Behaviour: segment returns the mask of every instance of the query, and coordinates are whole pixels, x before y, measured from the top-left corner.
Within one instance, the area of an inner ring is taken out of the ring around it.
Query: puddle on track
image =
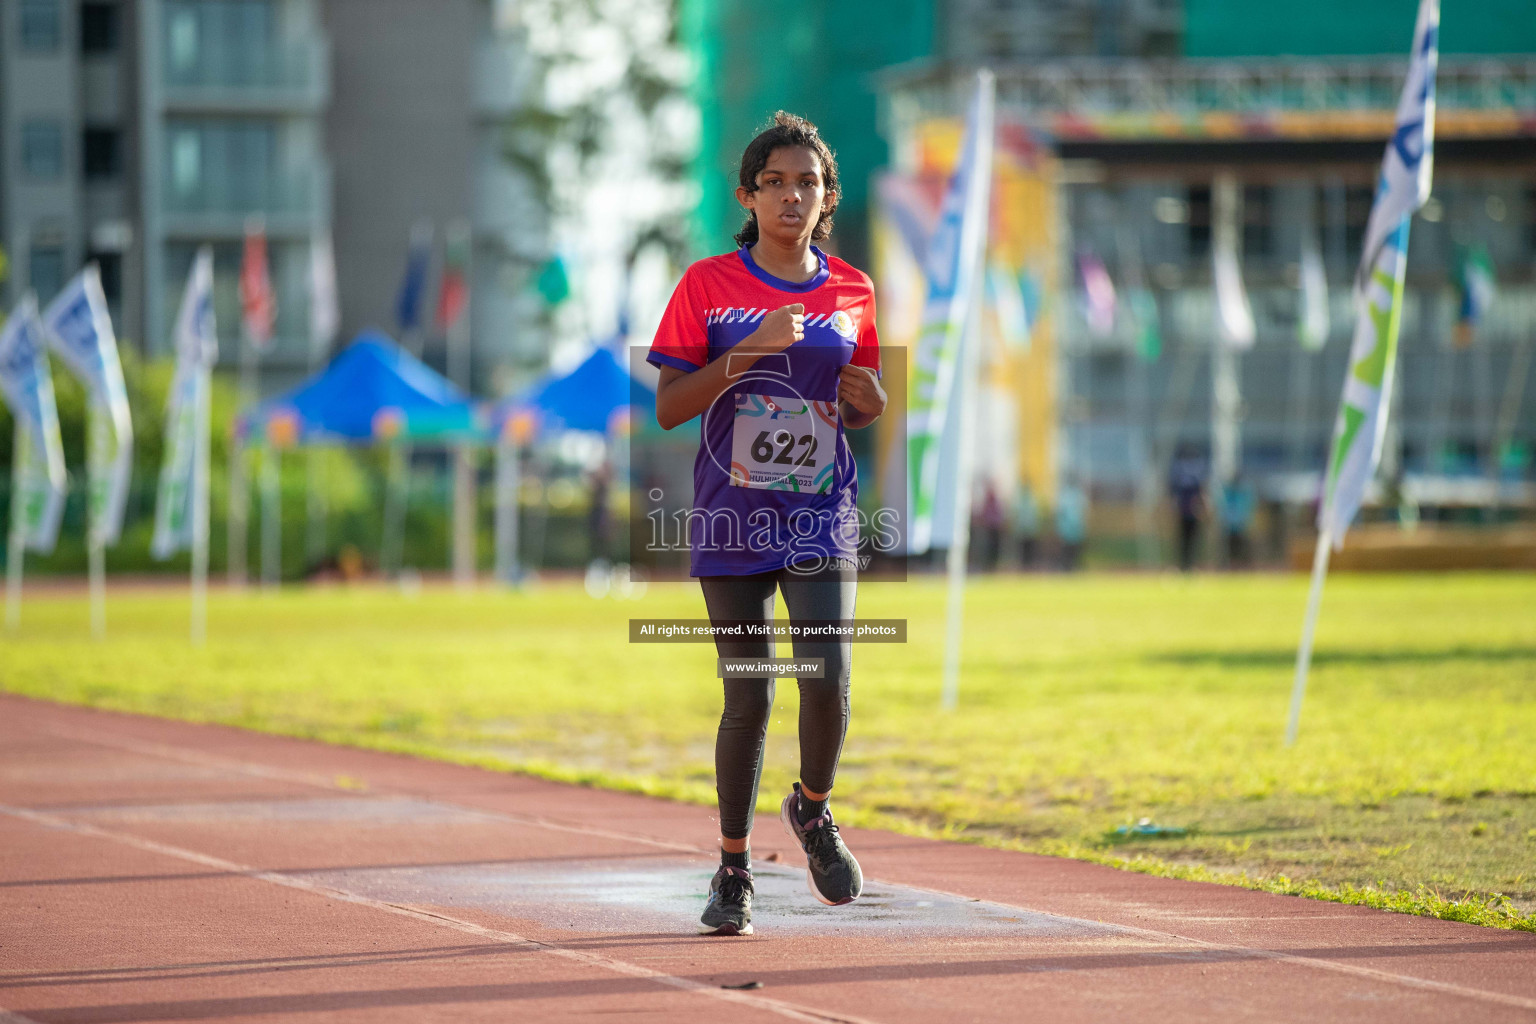
[[[694,932],[715,865],[700,859],[665,856],[630,860],[564,860],[557,864],[502,862],[347,869],[295,873],[294,877],[391,903],[450,908],[468,907],[568,930],[593,933]],[[1099,938],[1119,930],[1111,926],[1054,917],[996,903],[948,896],[867,879],[861,899],[844,907],[825,907],[809,893],[804,868],[761,862],[755,865],[754,924],[785,934],[877,933],[887,938],[906,933],[919,936]],[[227,823],[281,825],[368,824],[434,825],[486,823],[487,815],[438,802],[404,797],[337,797],[305,799],[205,801],[72,808],[71,816],[104,824],[151,823]]]
[[[556,867],[521,864],[455,865],[310,872],[300,878],[391,903],[450,908],[470,907],[575,931],[609,933],[692,932],[702,909],[714,865],[670,859],[630,862],[570,860]],[[840,907],[824,907],[808,892],[805,871],[767,863],[754,866],[753,924],[778,933],[797,933],[908,932],[916,936],[1004,936],[1101,937],[1117,928],[1054,917],[1004,905],[937,894],[866,879],[864,893],[856,903]]]

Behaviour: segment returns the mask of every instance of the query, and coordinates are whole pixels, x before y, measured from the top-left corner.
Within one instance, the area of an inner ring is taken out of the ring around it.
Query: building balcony
[[[161,187],[163,221],[167,238],[215,240],[241,238],[249,216],[260,216],[270,237],[304,238],[329,222],[331,179],[329,166],[321,164],[293,173],[275,175],[259,181],[229,182],[203,182],[197,189],[183,190],[168,182]]]
[[[201,54],[185,63],[166,61],[161,75],[165,110],[180,112],[318,114],[328,105],[330,94],[330,55],[328,39],[317,38],[276,45],[257,45],[238,60],[216,60]]]
[[[1063,59],[997,67],[998,108],[1060,140],[1297,138],[1302,139],[1379,139],[1390,134],[1407,67],[1406,59],[1393,57],[1281,58],[1154,60]],[[1440,59],[1437,78],[1437,131],[1442,138],[1498,138],[1536,135],[1536,62],[1527,55],[1475,57],[1459,55]],[[916,65],[890,70],[884,77],[890,124],[898,136],[926,118],[950,116],[963,108],[971,77],[965,69],[947,65]]]

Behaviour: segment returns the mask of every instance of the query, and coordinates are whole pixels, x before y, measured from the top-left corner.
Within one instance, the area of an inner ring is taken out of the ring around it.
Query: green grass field
[[[841,820],[1486,923],[1536,928],[1536,577],[1511,574],[1401,577],[1335,575],[1328,584],[1300,743],[1289,751],[1281,743],[1306,582],[1295,576],[986,578],[970,586],[960,711],[938,712],[945,590],[939,580],[864,585],[859,615],[909,619],[910,643],[855,647],[853,719],[834,802]],[[325,589],[213,596],[208,647],[188,648],[184,590],[114,591],[108,641],[90,642],[83,595],[30,594],[20,632],[0,639],[0,688],[36,697],[204,721],[506,768],[713,804],[713,736],[721,701],[709,644],[629,645],[628,618],[704,615],[695,585],[654,585],[641,601],[590,600],[577,585],[558,584],[518,593]],[[781,681],[762,792],[763,809],[773,810],[796,773],[796,686]],[[1144,818],[1187,833],[1127,839],[1114,830]]]

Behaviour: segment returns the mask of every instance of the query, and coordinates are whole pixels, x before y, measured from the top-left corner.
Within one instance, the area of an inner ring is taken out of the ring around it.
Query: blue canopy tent
[[[565,375],[547,377],[522,394],[499,402],[491,414],[491,430],[499,441],[497,449],[497,575],[514,582],[523,574],[518,562],[518,530],[519,450],[540,438],[549,439],[574,431],[598,434],[609,442],[655,423],[655,391],[633,378],[610,347],[598,347],[577,367]],[[619,444],[608,449],[610,456],[622,464],[628,456],[627,445]],[[621,481],[628,475],[621,467],[612,473]],[[602,473],[604,495],[609,470]]]
[[[294,389],[263,402],[242,415],[237,423],[240,435],[266,447],[271,459],[282,449],[298,445],[391,443],[384,512],[382,561],[388,573],[398,572],[402,562],[411,447],[422,442],[455,445],[459,450],[455,489],[454,546],[467,550],[471,574],[473,534],[473,500],[472,464],[467,443],[483,441],[484,431],[471,399],[446,379],[378,331],[364,331],[323,370]],[[264,551],[269,517],[274,531],[280,511],[275,471],[263,474],[264,506]],[[270,543],[275,550],[280,541],[275,537]],[[458,476],[467,477],[462,487]]]
[[[576,368],[563,376],[547,378],[522,395],[504,400],[494,408],[491,427],[499,437],[518,417],[530,417],[532,429],[541,435],[566,431],[587,431],[608,435],[633,424],[623,424],[617,417],[627,414],[631,420],[655,421],[655,394],[650,388],[635,380],[610,349],[599,347]]]
[[[482,437],[471,400],[452,383],[377,331],[364,331],[322,371],[294,389],[263,402],[241,418],[242,432],[249,434],[260,426],[258,440],[269,440],[281,446],[321,442],[371,443],[377,441],[471,440]]]

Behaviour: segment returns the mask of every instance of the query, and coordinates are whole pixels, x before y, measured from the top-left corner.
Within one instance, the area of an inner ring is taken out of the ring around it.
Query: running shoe
[[[707,902],[698,927],[699,934],[735,936],[752,934],[751,905],[754,889],[750,870],[722,865],[712,879]]]
[[[842,840],[829,807],[820,817],[802,825],[799,821],[798,807],[801,785],[797,781],[781,806],[781,821],[786,831],[800,843],[808,858],[807,882],[811,892],[822,903],[828,905],[843,905],[855,901],[862,892],[862,876],[860,866]]]

